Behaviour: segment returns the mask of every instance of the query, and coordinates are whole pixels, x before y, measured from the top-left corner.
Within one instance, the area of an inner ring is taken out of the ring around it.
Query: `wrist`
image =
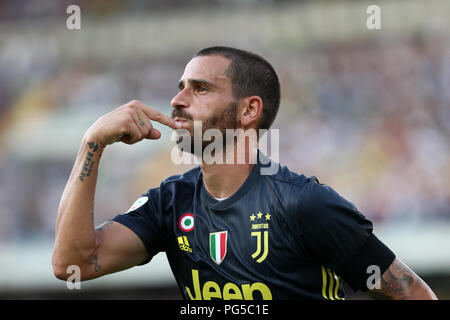
[[[82,141],[82,145],[86,145],[92,150],[98,151],[102,152],[105,148],[106,146],[102,143],[100,139],[87,133],[84,134]]]

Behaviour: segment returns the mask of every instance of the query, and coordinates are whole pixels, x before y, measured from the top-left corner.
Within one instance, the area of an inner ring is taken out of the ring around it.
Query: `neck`
[[[201,165],[204,186],[210,195],[217,198],[224,198],[232,196],[244,183],[254,166],[256,157],[252,158],[249,155],[248,149],[245,149],[245,160],[242,164],[236,161],[232,161],[232,163],[226,161],[222,164],[215,163],[209,164],[203,162]],[[257,153],[257,149],[253,149],[253,152]],[[236,155],[236,145],[234,154]],[[225,155],[223,159],[227,159]]]
[[[226,198],[232,196],[243,184],[249,175],[254,165],[255,164],[202,164],[201,167],[204,185],[209,194],[217,198]]]

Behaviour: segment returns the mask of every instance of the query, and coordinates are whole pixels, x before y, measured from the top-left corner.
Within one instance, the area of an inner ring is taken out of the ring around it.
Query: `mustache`
[[[175,108],[172,112],[171,118],[173,119],[177,117],[182,118],[188,120],[193,120],[193,117],[182,108]]]

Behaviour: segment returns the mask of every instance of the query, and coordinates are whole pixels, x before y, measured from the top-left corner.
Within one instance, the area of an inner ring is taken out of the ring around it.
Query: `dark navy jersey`
[[[342,279],[355,290],[367,290],[368,266],[378,267],[381,275],[389,266],[396,256],[372,232],[372,223],[361,214],[354,205],[343,198],[330,187],[321,183],[315,178],[297,174],[282,166],[276,174],[268,175],[261,174],[262,163],[258,161],[242,186],[231,197],[220,201],[211,196],[204,187],[200,166],[183,174],[168,178],[157,188],[151,189],[138,200],[127,213],[116,216],[113,220],[126,226],[135,232],[143,242],[150,258],[163,250],[166,254],[171,268],[184,299],[344,299]]]

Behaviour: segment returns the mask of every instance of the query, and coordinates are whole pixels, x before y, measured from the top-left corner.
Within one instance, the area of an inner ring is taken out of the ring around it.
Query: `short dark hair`
[[[225,73],[230,79],[232,86],[232,92],[235,99],[239,99],[254,95],[259,96],[263,102],[263,110],[262,115],[258,123],[258,129],[264,129],[268,130],[272,124],[278,111],[280,103],[280,85],[278,77],[274,69],[269,62],[260,56],[251,52],[230,47],[218,46],[213,46],[201,50],[194,56],[208,56],[217,55],[228,58],[231,62]]]

